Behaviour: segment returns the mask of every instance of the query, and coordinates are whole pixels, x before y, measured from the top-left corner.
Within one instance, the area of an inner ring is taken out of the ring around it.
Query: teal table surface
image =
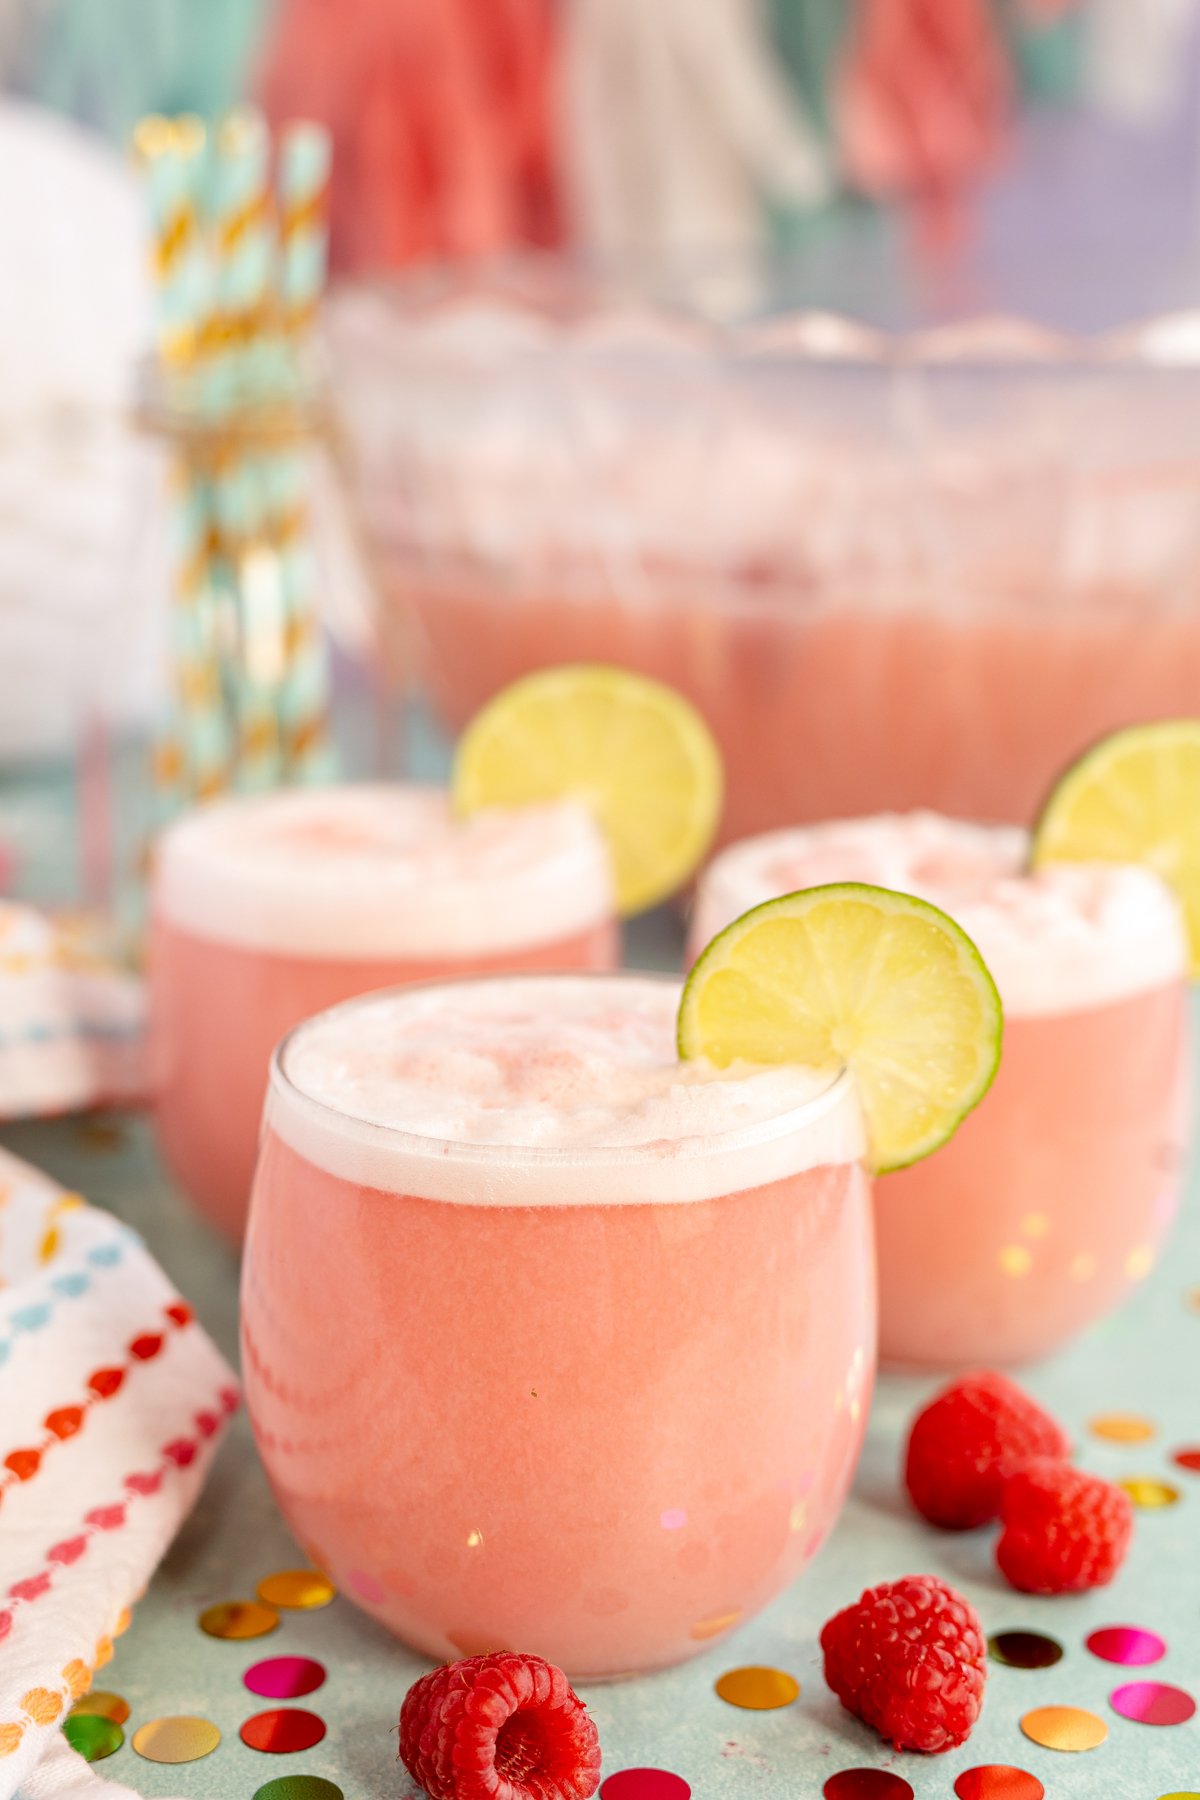
[[[906,1422],[935,1382],[883,1376],[878,1386],[859,1478],[838,1527],[810,1569],[769,1610],[686,1666],[662,1674],[583,1690],[601,1731],[605,1773],[645,1765],[674,1770],[710,1800],[808,1800],[841,1768],[880,1768],[901,1773],[920,1797],[951,1797],[960,1772],[987,1763],[1014,1765],[1038,1775],[1048,1796],[1146,1800],[1200,1789],[1200,1718],[1170,1729],[1128,1722],[1112,1711],[1108,1695],[1126,1679],[1159,1679],[1200,1695],[1200,1479],[1171,1462],[1174,1449],[1200,1445],[1200,1197],[1195,1166],[1184,1211],[1164,1258],[1123,1310],[1058,1357],[1025,1373],[1028,1386],[1073,1432],[1084,1465],[1108,1477],[1156,1477],[1179,1491],[1178,1503],[1138,1513],[1133,1550],[1112,1588],[1081,1597],[1033,1600],[1008,1589],[992,1563],[993,1532],[945,1536],[926,1527],[907,1507],[897,1476]],[[173,1713],[201,1713],[221,1727],[222,1743],[209,1758],[175,1768],[144,1761],[127,1744],[97,1770],[150,1796],[243,1797],[279,1775],[306,1773],[333,1779],[349,1800],[406,1799],[413,1788],[396,1760],[396,1718],[405,1690],[426,1666],[341,1598],[319,1611],[284,1613],[278,1631],[254,1642],[215,1641],[198,1630],[197,1613],[216,1600],[250,1598],[263,1575],[303,1562],[275,1509],[243,1414],[226,1439],[206,1489],[140,1605],[100,1682],[129,1700],[131,1724]],[[965,1748],[937,1758],[898,1755],[840,1709],[823,1684],[817,1638],[823,1621],[871,1583],[913,1572],[935,1572],[970,1596],[988,1632],[1024,1628],[1052,1634],[1066,1649],[1061,1663],[1036,1672],[991,1664],[983,1716]],[[3,1144],[136,1227],[231,1360],[237,1356],[236,1259],[189,1211],[157,1160],[148,1123],[139,1116],[16,1124],[0,1132]],[[240,1678],[253,1661],[279,1653],[311,1654],[327,1666],[327,1685],[305,1701],[329,1726],[324,1742],[299,1756],[260,1755],[238,1740],[240,1723],[271,1703],[247,1693]],[[1018,1720],[1029,1708],[1057,1704],[1085,1707],[1107,1721],[1108,1741],[1090,1753],[1074,1755],[1043,1749],[1023,1737]],[[803,1689],[797,1704],[753,1713],[723,1703],[712,1686],[723,1670],[745,1664],[768,1664],[794,1673]],[[1083,1647],[1088,1632],[1108,1623],[1144,1626],[1166,1638],[1169,1654],[1153,1668],[1128,1670],[1099,1661]],[[666,967],[679,952],[675,922],[660,915],[630,935],[631,962]],[[1098,1440],[1088,1420],[1114,1409],[1142,1414],[1154,1424],[1154,1437],[1132,1446]]]

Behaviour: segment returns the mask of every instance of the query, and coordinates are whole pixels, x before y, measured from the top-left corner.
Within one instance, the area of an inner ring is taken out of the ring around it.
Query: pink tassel
[[[853,185],[875,198],[905,197],[915,209],[919,233],[928,245],[946,244],[961,233],[966,194],[995,165],[1004,144],[1012,110],[1012,76],[985,0],[862,0],[836,91],[835,112],[844,169]]]
[[[561,232],[551,133],[551,88],[554,63],[554,0],[346,0],[283,0],[278,26],[259,80],[264,107],[276,121],[302,115],[326,122],[334,136],[331,254],[335,268],[357,270],[394,266],[425,256],[469,257],[493,254],[520,243],[553,243]]]

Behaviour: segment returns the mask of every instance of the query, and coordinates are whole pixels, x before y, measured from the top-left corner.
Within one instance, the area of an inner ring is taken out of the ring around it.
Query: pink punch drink
[[[992,1089],[951,1140],[927,1161],[883,1178],[876,1187],[882,1359],[891,1364],[936,1368],[1022,1363],[1051,1352],[1114,1307],[1151,1268],[1178,1205],[1186,1146],[1188,1072],[1184,937],[1174,898],[1148,870],[1110,865],[1063,865],[1025,874],[1027,839],[1018,829],[980,827],[917,812],[778,832],[732,846],[714,861],[701,884],[692,921],[691,954],[749,906],[797,888],[835,880],[863,880],[917,894],[951,914],[975,941],[997,981],[1006,1013],[1002,1062]]]
[[[673,1663],[696,1653],[776,1595],[810,1559],[834,1521],[857,1462],[873,1374],[876,1310],[859,1107],[849,1081],[795,1068],[715,1070],[674,1060],[677,983],[645,976],[494,978],[367,997],[305,1023],[279,1048],[272,1072],[242,1276],[243,1364],[250,1417],[278,1502],[302,1546],[347,1595],[423,1653],[442,1660],[501,1646],[538,1651],[577,1676],[606,1676]]]
[[[598,831],[581,807],[558,805],[454,819],[442,789],[381,785],[291,791],[222,801],[190,813],[166,832],[159,846],[152,898],[151,973],[152,1074],[160,1146],[177,1180],[211,1222],[231,1238],[240,1239],[245,1221],[271,1053],[281,1037],[309,1015],[370,989],[467,973],[547,968],[604,969],[620,960],[609,856]]]

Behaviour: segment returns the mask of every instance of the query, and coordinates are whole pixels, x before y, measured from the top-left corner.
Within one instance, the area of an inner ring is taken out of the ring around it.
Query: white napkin
[[[111,1644],[199,1491],[226,1419],[238,1403],[233,1374],[134,1232],[17,1159],[0,1150],[0,1800],[45,1800],[77,1790],[95,1800],[127,1791],[99,1782],[59,1735],[62,1718],[111,1655]]]
[[[66,1112],[101,1103],[135,1100],[144,1093],[143,1045],[144,999],[142,983],[111,964],[68,928],[23,905],[0,900],[0,1119]]]

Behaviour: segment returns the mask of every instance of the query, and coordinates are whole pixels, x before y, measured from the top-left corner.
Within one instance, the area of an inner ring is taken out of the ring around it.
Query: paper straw
[[[134,137],[135,150],[144,165],[152,234],[152,259],[159,351],[167,367],[183,364],[195,357],[212,303],[211,268],[203,238],[201,212],[206,162],[206,133],[202,121],[188,116],[173,120],[155,116],[142,121]]]
[[[299,120],[285,127],[281,135],[279,181],[281,217],[280,297],[284,321],[289,331],[304,332],[312,323],[325,285],[328,238],[328,198],[332,139],[324,126]]]
[[[217,129],[211,193],[210,235],[217,301],[214,352],[230,358],[243,386],[253,340],[265,330],[274,262],[274,226],[269,183],[270,137],[263,117],[246,108],[227,116]]]

